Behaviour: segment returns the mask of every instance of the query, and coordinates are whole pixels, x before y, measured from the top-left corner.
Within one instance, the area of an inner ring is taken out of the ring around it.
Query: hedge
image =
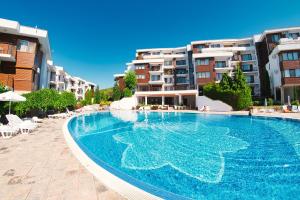
[[[55,90],[51,89],[44,89],[40,90],[25,94],[22,96],[26,97],[26,101],[22,102],[14,103],[13,108],[14,112],[18,115],[22,116],[27,115],[31,112],[35,111],[36,112],[40,112],[47,113],[50,111],[54,112],[61,111],[65,111],[66,109],[67,108],[72,109],[75,107],[76,103],[76,99],[74,94],[70,92],[65,92],[59,93]]]

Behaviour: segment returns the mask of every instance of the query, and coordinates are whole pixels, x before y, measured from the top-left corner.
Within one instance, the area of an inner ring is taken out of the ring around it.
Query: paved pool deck
[[[65,120],[59,119],[45,119],[39,128],[30,135],[18,135],[9,139],[0,138],[0,200],[101,200],[107,199],[111,200],[124,198],[115,192],[105,186],[100,182],[89,172],[82,166],[72,153],[66,143],[62,131],[62,127]]]

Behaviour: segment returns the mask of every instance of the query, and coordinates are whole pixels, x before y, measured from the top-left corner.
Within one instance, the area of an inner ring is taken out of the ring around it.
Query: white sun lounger
[[[18,133],[19,129],[17,128],[12,127],[8,125],[1,125],[0,128],[0,136],[1,136],[5,139],[11,138],[14,135]]]
[[[13,127],[14,128],[19,128],[22,134],[27,134],[32,131],[37,127],[35,123],[34,123],[30,120],[28,120],[24,121],[17,116],[12,114],[7,114],[6,117],[9,123],[9,125]]]
[[[292,108],[292,112],[297,113],[299,112],[299,108],[298,110],[299,107],[295,105],[293,105]]]
[[[65,118],[69,116],[65,113],[57,113],[59,114],[48,115],[48,118]]]

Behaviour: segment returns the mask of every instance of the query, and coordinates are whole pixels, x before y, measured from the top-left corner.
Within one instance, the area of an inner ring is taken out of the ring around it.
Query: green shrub
[[[125,88],[123,92],[124,97],[131,97],[132,96],[132,92],[129,88]]]
[[[295,100],[291,102],[291,105],[295,105],[299,106],[300,105],[299,100]]]
[[[231,105],[234,110],[242,110],[247,108],[252,105],[251,88],[247,85],[246,80],[242,72],[238,67],[234,77],[232,80],[228,75],[224,75],[220,83],[221,84],[216,83],[212,83],[205,85],[203,89],[204,91],[204,95],[205,95],[210,98],[216,100],[220,100],[230,105]]]
[[[88,102],[85,100],[81,100],[79,103],[81,107],[88,105]]]
[[[267,101],[267,105],[269,106],[273,106],[274,104],[274,100],[272,98],[268,98]]]
[[[72,109],[75,107],[76,103],[76,99],[74,94],[69,92],[62,92],[60,95],[56,90],[48,89],[43,89],[41,90],[40,90],[25,94],[22,96],[26,97],[26,101],[22,102],[14,103],[13,105],[13,109],[17,115],[23,116],[24,115],[30,111],[40,111],[47,112],[51,110],[58,111],[65,111],[66,108],[70,108]]]
[[[101,100],[101,96],[99,88],[99,86],[97,86],[94,94],[94,103],[99,104]]]
[[[113,96],[112,96],[114,101],[120,100],[120,99],[122,95],[122,93],[118,85],[116,83],[115,86],[113,88]]]
[[[91,105],[93,102],[93,97],[94,95],[92,90],[87,90],[85,94],[85,100],[88,105]]]
[[[134,90],[136,86],[137,82],[136,75],[134,71],[128,71],[125,75],[124,80],[126,87],[127,88],[131,90]]]

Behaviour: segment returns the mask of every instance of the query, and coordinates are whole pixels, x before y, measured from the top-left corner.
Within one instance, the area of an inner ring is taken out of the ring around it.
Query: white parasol
[[[11,111],[11,102],[15,102],[26,101],[26,98],[12,91],[8,91],[8,92],[1,93],[0,96],[0,101],[9,101],[9,115]]]

